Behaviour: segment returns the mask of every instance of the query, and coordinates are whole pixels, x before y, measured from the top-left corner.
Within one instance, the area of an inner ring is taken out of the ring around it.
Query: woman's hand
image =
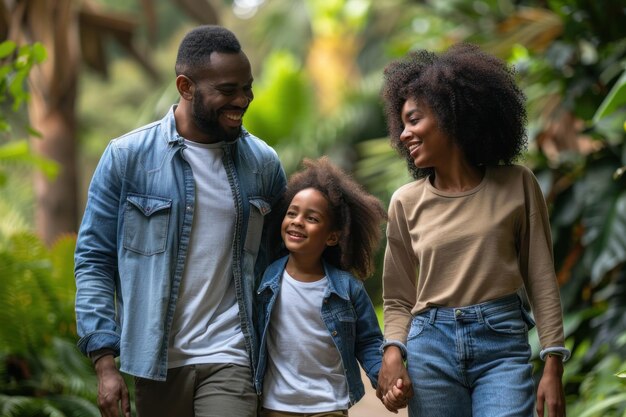
[[[563,366],[561,357],[556,355],[548,355],[546,358],[542,377],[538,386],[537,393],[537,399],[536,408],[539,417],[566,417],[564,388],[562,384]]]
[[[413,396],[413,392],[412,385],[402,359],[402,355],[400,349],[396,346],[389,346],[385,348],[383,356],[382,364],[378,379],[377,396],[389,411],[397,413],[398,409],[406,407],[408,399]]]

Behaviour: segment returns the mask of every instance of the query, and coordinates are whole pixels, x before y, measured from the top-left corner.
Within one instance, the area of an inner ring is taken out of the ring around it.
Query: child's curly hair
[[[339,241],[337,245],[326,247],[322,257],[329,263],[340,269],[348,271],[360,279],[365,279],[372,274],[374,266],[374,256],[382,237],[382,224],[387,218],[386,211],[380,200],[366,191],[350,176],[330,161],[326,155],[316,160],[303,159],[304,169],[290,176],[284,196],[277,212],[272,215],[274,219],[272,228],[271,245],[275,248],[280,246],[280,252],[277,256],[286,254],[286,250],[280,240],[280,225],[294,196],[303,189],[312,188],[318,190],[326,197],[333,222],[332,229],[340,231]]]
[[[423,50],[412,52],[402,59],[392,62],[384,69],[384,84],[382,92],[390,137],[393,147],[406,159],[412,175],[417,179],[433,174],[433,168],[416,168],[406,148],[399,139],[404,128],[401,117],[402,108],[407,98],[420,101],[431,108],[437,120],[439,128],[459,145],[469,162],[476,166],[510,164],[522,154],[527,145],[525,95],[515,82],[515,71],[503,61],[471,44],[458,44],[440,54]]]

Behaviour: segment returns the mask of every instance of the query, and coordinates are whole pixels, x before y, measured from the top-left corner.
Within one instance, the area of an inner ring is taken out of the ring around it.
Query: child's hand
[[[406,406],[409,398],[413,397],[413,391],[411,382],[408,375],[407,370],[403,363],[400,349],[395,346],[388,346],[385,350],[378,379],[378,384],[376,393],[378,397],[389,411],[397,413],[398,409]]]
[[[405,387],[401,378],[396,381],[396,384],[389,389],[383,396],[382,401],[386,408],[391,411],[397,414],[397,410],[403,408],[407,406],[408,400],[412,395],[412,386]]]

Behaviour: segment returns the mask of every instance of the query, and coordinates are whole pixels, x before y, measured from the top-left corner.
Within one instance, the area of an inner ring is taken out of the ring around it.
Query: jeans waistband
[[[503,311],[507,311],[516,309],[520,309],[521,302],[517,294],[513,294],[497,299],[478,304],[461,307],[433,307],[417,315],[428,318],[430,323],[437,321],[473,321],[482,322],[484,317],[488,317],[491,314]]]

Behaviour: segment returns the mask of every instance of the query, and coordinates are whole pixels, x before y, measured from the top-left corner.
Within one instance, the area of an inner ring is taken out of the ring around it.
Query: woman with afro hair
[[[533,417],[535,408],[539,416],[565,417],[565,403],[562,383],[563,363],[571,353],[565,348],[559,290],[553,263],[550,226],[546,204],[536,178],[528,168],[513,163],[526,147],[525,95],[516,84],[514,71],[504,62],[473,45],[459,44],[440,54],[424,51],[413,52],[385,68],[383,94],[391,143],[405,159],[415,180],[396,190],[390,202],[383,276],[384,325],[384,353],[377,394],[389,410],[396,411],[410,397],[408,404],[410,417]],[[546,362],[535,398],[528,330],[536,324],[541,345],[540,358]],[[525,306],[531,305],[534,318]]]

